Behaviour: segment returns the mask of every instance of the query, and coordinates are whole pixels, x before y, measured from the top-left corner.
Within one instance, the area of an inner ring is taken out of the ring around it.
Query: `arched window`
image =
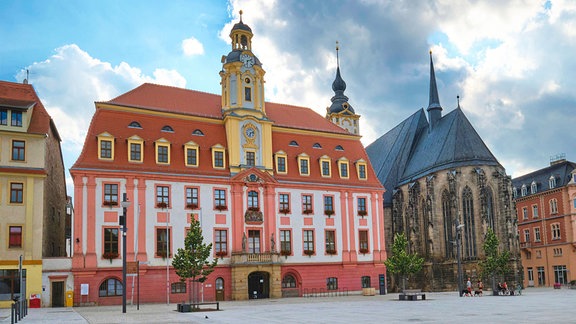
[[[525,184],[523,184],[521,188],[521,196],[523,197],[527,195],[527,188]]]
[[[317,148],[320,149],[323,147],[318,143],[314,143],[313,146],[313,148]]]
[[[294,140],[293,140],[289,143],[289,147],[290,146],[298,147],[300,145]]]
[[[537,191],[537,186],[536,182],[533,181],[531,184],[531,194],[535,194]]]
[[[549,189],[552,189],[556,187],[556,180],[554,176],[551,176],[549,179]]]
[[[122,296],[122,291],[123,287],[121,282],[118,280],[114,278],[111,278],[107,279],[100,285],[99,290],[99,297],[118,296]]]
[[[282,288],[296,288],[296,281],[293,275],[292,274],[289,274],[285,275],[282,281]]]
[[[168,125],[165,125],[161,130],[161,131],[166,132],[174,132],[174,131],[172,127]]]
[[[197,129],[193,131],[192,134],[193,135],[200,136],[204,136],[204,133],[199,129]]]
[[[454,240],[453,233],[453,218],[451,204],[451,198],[449,192],[445,189],[442,195],[442,209],[444,221],[444,234],[445,250],[445,254],[446,258],[454,258],[454,251],[453,244]]]
[[[466,187],[463,192],[462,197],[462,207],[464,223],[464,256],[469,259],[476,258],[477,253],[476,250],[476,239],[475,230],[474,211],[472,191],[469,187]]]
[[[337,145],[335,148],[336,151],[344,151],[344,149],[341,145]]]
[[[140,128],[140,129],[142,128],[140,123],[136,121],[132,121],[128,126],[130,128]]]

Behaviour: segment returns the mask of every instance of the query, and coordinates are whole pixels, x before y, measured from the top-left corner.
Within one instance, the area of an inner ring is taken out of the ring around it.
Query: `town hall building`
[[[213,243],[212,258],[218,258],[218,265],[200,289],[202,300],[239,300],[310,295],[321,293],[359,292],[366,288],[378,288],[385,271],[383,261],[386,257],[382,200],[384,189],[374,171],[360,140],[357,115],[344,94],[345,86],[338,68],[333,87],[335,94],[325,117],[308,108],[264,101],[265,72],[260,61],[253,51],[253,30],[241,20],[231,29],[231,51],[222,58],[220,95],[161,85],[144,84],[109,101],[97,102],[81,155],[70,170],[74,181],[74,235],[73,242],[74,304],[121,304],[122,289],[127,289],[129,299],[134,295],[133,277],[122,283],[122,232],[118,221],[123,212],[123,203],[126,196],[127,261],[139,261],[140,302],[179,302],[187,298],[186,286],[176,274],[170,263],[178,248],[182,248],[192,217],[200,221],[205,243]]]

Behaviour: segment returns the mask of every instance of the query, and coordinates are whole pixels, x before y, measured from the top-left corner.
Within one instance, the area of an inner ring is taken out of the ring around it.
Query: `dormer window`
[[[170,164],[170,142],[163,138],[155,142],[156,152],[156,163],[159,164]]]
[[[280,151],[275,154],[276,170],[276,172],[282,174],[286,174],[287,172],[287,156],[285,152],[284,151]]]
[[[358,179],[363,180],[367,180],[367,162],[362,159],[361,159],[356,162],[357,174]]]
[[[226,168],[225,161],[225,149],[222,145],[218,144],[212,147],[212,154],[213,168],[222,169]]]
[[[128,152],[129,162],[143,162],[143,153],[144,155],[143,149],[144,143],[143,139],[137,136],[133,136],[128,139]]]
[[[185,157],[185,165],[191,167],[196,167],[198,166],[199,156],[199,146],[195,142],[191,141],[184,145]]]
[[[199,136],[204,136],[204,133],[199,129],[197,129],[193,131],[192,134],[192,135]]]
[[[523,197],[527,195],[527,187],[524,183],[521,188],[521,196]]]
[[[306,176],[310,175],[309,162],[309,156],[304,153],[303,153],[298,156],[298,160],[299,170],[300,175]]]
[[[322,177],[331,177],[331,161],[329,157],[325,155],[320,158],[320,168]]]
[[[299,144],[294,140],[293,140],[288,144],[290,145],[288,146],[299,147]]]
[[[135,121],[133,121],[127,126],[130,128],[135,128],[142,129],[142,128],[139,122]]]
[[[22,127],[22,112],[12,110],[11,115],[11,126],[20,127]]]
[[[537,186],[536,182],[533,181],[531,184],[531,194],[535,194],[537,191]]]
[[[8,110],[6,109],[0,109],[0,125],[8,126],[7,125],[8,117]]]
[[[349,163],[347,159],[346,158],[342,158],[338,160],[338,167],[340,178],[347,179],[349,178]]]
[[[337,145],[335,148],[336,151],[344,151],[343,147],[341,145]]]
[[[113,160],[114,158],[114,137],[110,134],[106,132],[97,136],[98,142],[98,158],[101,160]]]
[[[552,175],[549,179],[549,189],[552,189],[556,187],[556,178],[553,176]]]
[[[320,149],[323,147],[318,143],[314,143],[316,144],[313,144],[313,148]]]
[[[167,125],[166,125],[160,130],[163,132],[174,132],[173,128],[171,126]]]

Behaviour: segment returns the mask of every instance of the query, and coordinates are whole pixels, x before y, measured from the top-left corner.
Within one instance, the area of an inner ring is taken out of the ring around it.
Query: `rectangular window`
[[[138,162],[142,161],[142,154],[141,156],[142,150],[142,145],[139,143],[130,143],[130,161],[138,161]]]
[[[289,230],[280,230],[280,251],[281,255],[291,255],[292,250],[291,245],[291,231]]]
[[[114,258],[118,256],[119,248],[119,229],[117,228],[104,228],[104,247],[103,251],[104,253],[115,254]]]
[[[321,166],[322,164],[322,176],[326,176],[324,177],[330,176],[330,162],[328,161],[322,161]]]
[[[277,157],[277,172],[281,173],[285,173],[286,171],[286,158],[282,156],[278,156],[280,157]]]
[[[112,157],[112,141],[108,140],[101,140],[100,143],[100,158],[105,159],[111,159]]]
[[[169,227],[168,230],[165,228],[157,228],[156,231],[156,256],[165,258],[171,256],[170,248],[171,234],[171,230]]]
[[[334,213],[333,196],[324,196],[324,211],[326,215],[330,214],[331,212],[332,214]]]
[[[173,282],[175,283],[171,283],[171,293],[173,294],[186,293],[186,282]]]
[[[286,214],[290,212],[289,194],[279,194],[279,212],[282,213]]]
[[[538,218],[538,207],[537,205],[534,205],[532,206],[533,218]]]
[[[214,151],[214,166],[218,168],[223,168],[224,166],[224,152],[222,151]]]
[[[245,101],[251,101],[251,93],[252,95],[251,89],[250,87],[245,87]]]
[[[23,183],[10,183],[10,203],[23,203],[23,190],[24,186]]]
[[[527,274],[528,280],[529,282],[529,286],[533,286],[534,276],[533,269],[534,268],[531,267],[527,268]],[[531,281],[532,283],[531,285],[530,283]]]
[[[170,199],[169,198],[169,187],[167,186],[157,186],[156,189],[156,206],[159,208],[168,208],[169,206]]]
[[[530,242],[530,230],[528,229],[524,229],[524,242]]]
[[[5,109],[0,109],[0,125],[6,125],[7,127],[7,117],[8,119],[7,110]]]
[[[561,265],[557,266],[553,266],[553,269],[555,277],[555,283],[565,284],[569,283],[567,281],[567,270],[566,265]]]
[[[540,232],[540,228],[539,227],[535,227],[534,230],[535,242],[540,242],[541,240]]]
[[[337,290],[338,288],[338,279],[334,277],[330,277],[326,279],[327,286],[327,290]]]
[[[366,179],[366,165],[364,164],[359,164],[358,167],[358,175],[359,179]]]
[[[248,252],[251,253],[260,253],[260,231],[258,230],[249,230],[248,233]]]
[[[523,218],[524,220],[528,219],[528,216],[527,207],[523,207],[522,210],[523,214]]]
[[[366,253],[369,251],[368,240],[368,231],[366,230],[360,230],[359,233],[359,249],[360,253]]]
[[[560,225],[559,223],[553,223],[555,224],[551,224],[552,238],[552,240],[558,240],[561,238]]]
[[[302,195],[302,206],[303,214],[310,214],[313,212],[312,199],[312,195]]]
[[[22,226],[9,226],[9,248],[21,248],[22,246]]]
[[[309,160],[306,158],[301,158],[299,159],[300,169],[300,175],[309,175]]]
[[[370,276],[362,276],[361,279],[362,288],[371,288],[371,280]]]
[[[214,248],[216,255],[222,256],[227,255],[227,230],[215,230],[215,239]]]
[[[246,162],[247,166],[255,166],[255,152],[246,152]]]
[[[104,184],[104,200],[103,204],[106,205],[113,206],[117,206],[118,204],[118,184]]]
[[[157,148],[157,163],[167,163],[169,162],[168,151],[169,147],[165,145],[158,145]]]
[[[363,216],[364,216],[367,214],[366,205],[366,198],[362,197],[359,197],[357,200],[358,215]]]
[[[329,254],[336,254],[335,235],[335,231],[333,230],[326,230],[325,233],[325,245],[326,253]]]
[[[304,254],[310,255],[314,254],[315,251],[314,246],[314,231],[312,230],[304,230],[303,233],[303,246]]]
[[[189,166],[198,166],[198,149],[196,148],[187,148],[186,151],[186,164]]]
[[[540,286],[544,286],[546,282],[545,277],[545,270],[543,266],[539,266],[538,268],[537,266],[538,284]]]
[[[343,178],[348,178],[348,163],[346,162],[341,162],[340,165],[340,177]]]
[[[247,202],[248,208],[257,209],[259,208],[259,196],[257,191],[252,190],[248,192],[248,200]]]
[[[11,115],[11,126],[22,127],[22,112],[12,110]]]
[[[195,187],[187,187],[186,190],[186,207],[191,209],[195,209],[199,207],[199,197],[198,195],[199,189]]]
[[[12,270],[5,269],[0,269],[0,300],[4,300],[6,301],[11,300],[16,297],[20,295],[20,274],[18,269]],[[27,272],[24,267],[22,270],[22,279],[23,287],[26,287],[26,282]]]
[[[15,161],[25,161],[25,142],[23,141],[17,140],[13,140],[12,143],[12,160]]]
[[[225,190],[221,189],[215,189],[214,192],[214,203],[215,209],[217,209],[222,210],[227,208],[226,205],[226,194]]]

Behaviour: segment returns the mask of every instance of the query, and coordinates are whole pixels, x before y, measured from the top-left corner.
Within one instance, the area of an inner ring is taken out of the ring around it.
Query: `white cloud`
[[[30,81],[55,123],[62,140],[61,146],[63,151],[65,166],[68,170],[81,152],[92,115],[95,109],[94,101],[107,101],[146,82],[182,87],[186,86],[186,81],[177,71],[158,68],[153,72],[153,76],[144,75],[140,69],[123,62],[115,66],[92,57],[76,45],[72,44],[57,48],[54,55],[41,62],[36,62],[27,67],[16,76],[21,80],[25,78],[27,69],[31,72]],[[68,177],[67,184],[69,195],[73,187]]]
[[[203,45],[200,41],[193,37],[189,37],[191,38],[184,39],[182,42],[182,48],[184,55],[189,56],[199,55],[203,55],[204,53],[204,49]]]

